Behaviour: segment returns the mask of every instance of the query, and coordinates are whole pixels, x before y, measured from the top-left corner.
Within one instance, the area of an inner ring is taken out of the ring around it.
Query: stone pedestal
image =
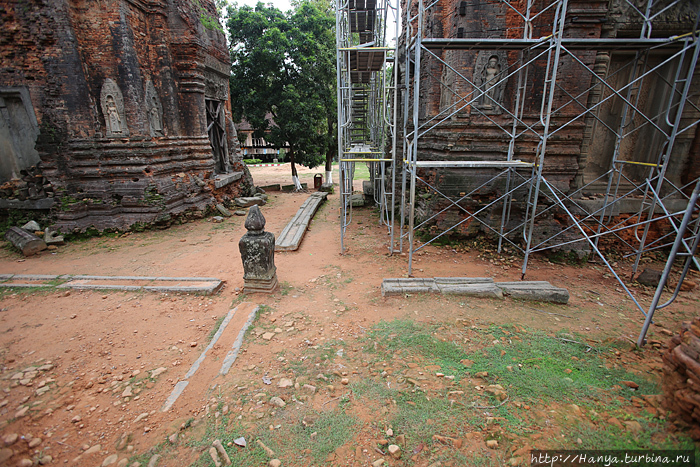
[[[258,292],[271,293],[277,289],[278,283],[274,261],[275,235],[264,231],[265,219],[258,206],[254,205],[250,209],[244,225],[248,231],[238,242],[244,269],[244,293],[253,293]]]

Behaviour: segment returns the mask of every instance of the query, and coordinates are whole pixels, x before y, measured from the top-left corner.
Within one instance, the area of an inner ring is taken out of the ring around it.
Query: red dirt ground
[[[8,249],[0,251],[0,272],[20,274],[66,274],[217,277],[227,282],[223,291],[212,297],[131,292],[63,291],[6,294],[0,304],[0,436],[15,434],[25,437],[11,446],[15,453],[6,465],[14,465],[26,456],[52,455],[54,465],[83,465],[72,461],[88,446],[102,446],[90,464],[99,464],[114,448],[123,432],[136,433],[128,443],[137,454],[164,440],[182,421],[204,410],[212,380],[196,377],[169,413],[158,411],[176,383],[200,354],[216,321],[230,310],[243,286],[243,272],[237,242],[245,232],[243,217],[233,217],[218,225],[206,218],[160,231],[126,234],[117,238],[99,237],[72,243],[27,259]],[[388,255],[388,235],[370,208],[357,209],[347,236],[348,253],[340,255],[338,194],[334,194],[319,211],[298,251],[275,254],[282,290],[272,295],[250,295],[247,300],[260,305],[270,305],[284,315],[303,313],[306,323],[292,339],[273,341],[241,356],[232,369],[231,378],[252,364],[265,367],[281,350],[299,345],[305,339],[331,339],[360,333],[380,320],[406,317],[425,322],[453,322],[458,318],[490,323],[510,323],[548,330],[568,329],[598,339],[606,338],[636,340],[643,318],[603,266],[578,267],[552,264],[541,257],[530,262],[527,280],[546,280],[571,291],[570,304],[561,306],[461,298],[381,297],[380,286],[383,278],[404,276],[408,270],[406,254]],[[415,257],[415,277],[468,276],[511,281],[520,280],[520,259],[498,256],[489,249],[438,247],[428,246]],[[665,341],[664,329],[677,330],[679,322],[698,313],[699,290],[683,292],[675,305],[660,312],[649,337]],[[269,231],[278,234],[308,195],[271,193],[269,203],[262,208]],[[256,184],[289,183],[288,167],[252,170]],[[648,307],[652,292],[637,285],[633,287]],[[163,367],[168,370],[154,380],[142,379],[148,371]],[[223,358],[229,348],[222,344],[213,348],[211,358]],[[130,396],[123,396],[126,380],[140,381]],[[28,379],[26,367],[48,365]],[[42,438],[38,448],[28,448],[31,437]],[[45,394],[36,395],[43,385],[50,388]],[[23,383],[11,378],[22,371]],[[16,413],[29,404],[26,414]]]

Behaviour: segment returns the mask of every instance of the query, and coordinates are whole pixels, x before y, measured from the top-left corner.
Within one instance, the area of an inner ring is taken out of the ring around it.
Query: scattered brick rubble
[[[690,434],[693,439],[700,440],[700,317],[696,317],[693,321],[684,323],[680,333],[672,338],[667,352],[663,355],[664,367],[664,387],[665,403],[667,408],[673,412],[675,420],[690,426]]]

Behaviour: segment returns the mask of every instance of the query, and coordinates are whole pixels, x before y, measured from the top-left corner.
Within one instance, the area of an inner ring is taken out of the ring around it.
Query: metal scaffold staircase
[[[368,164],[374,195],[374,200],[379,208],[381,222],[389,228],[393,239],[395,175],[389,181],[386,173],[393,172],[392,163],[396,149],[396,117],[395,106],[391,103],[396,102],[396,89],[393,69],[390,65],[395,57],[396,46],[388,43],[387,31],[389,25],[398,28],[398,9],[387,0],[347,0],[336,3],[338,135],[339,186],[341,210],[341,253],[346,251],[346,231],[352,220],[352,203],[355,163],[364,163]],[[395,37],[397,28],[393,32]]]

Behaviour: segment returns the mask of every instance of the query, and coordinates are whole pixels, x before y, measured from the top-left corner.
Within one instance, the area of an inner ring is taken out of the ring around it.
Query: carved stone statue
[[[505,69],[507,65],[506,55],[503,52],[499,51],[494,53],[481,52],[477,58],[477,62],[475,68],[476,77],[475,82],[481,94],[477,102],[477,108],[487,114],[500,114],[502,111],[503,95],[503,91],[505,87]]]
[[[250,209],[244,225],[248,231],[239,241],[239,248],[244,269],[244,293],[251,293],[258,292],[271,293],[277,288],[278,283],[274,261],[275,237],[272,233],[264,231],[265,219],[258,206],[254,205]]]
[[[127,137],[129,132],[124,114],[123,96],[117,84],[112,80],[107,78],[102,87],[100,99],[102,112],[105,120],[106,132],[106,137]]]
[[[152,81],[148,80],[146,84],[146,99],[148,118],[151,136],[164,136],[163,119],[163,111],[161,103]]]

